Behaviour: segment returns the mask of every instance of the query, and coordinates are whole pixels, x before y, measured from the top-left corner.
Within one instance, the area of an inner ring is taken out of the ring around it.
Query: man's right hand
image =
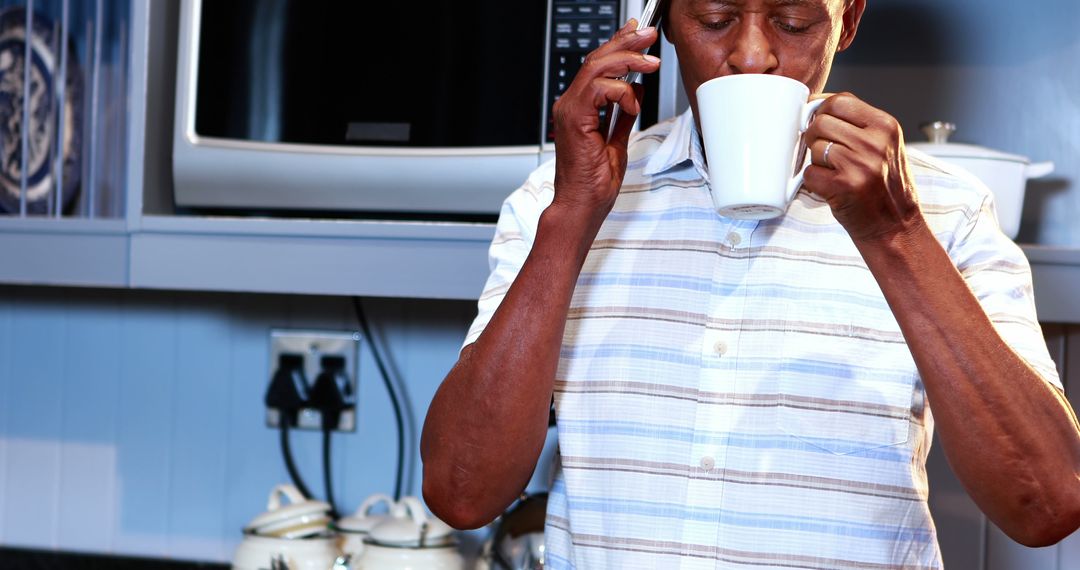
[[[631,19],[613,38],[588,55],[572,83],[554,106],[556,159],[555,194],[553,205],[591,217],[593,221],[602,222],[610,210],[621,187],[627,164],[627,147],[630,133],[641,107],[637,92],[633,85],[618,79],[631,72],[652,73],[659,69],[660,59],[640,53],[658,40],[656,28],[636,29],[638,21]],[[622,110],[610,140],[602,127],[599,111],[614,103],[619,104]]]

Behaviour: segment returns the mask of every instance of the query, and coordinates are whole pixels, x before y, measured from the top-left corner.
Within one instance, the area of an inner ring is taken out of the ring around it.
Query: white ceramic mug
[[[738,219],[767,219],[782,215],[803,183],[806,146],[802,136],[815,112],[824,99],[809,101],[809,88],[799,81],[778,75],[741,74],[715,78],[700,85],[697,90],[697,108],[708,167],[712,200],[720,215]]]

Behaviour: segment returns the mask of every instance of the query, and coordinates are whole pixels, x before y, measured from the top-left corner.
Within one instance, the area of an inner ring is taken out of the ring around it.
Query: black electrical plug
[[[338,512],[334,498],[332,481],[331,452],[330,440],[332,432],[338,427],[342,413],[347,410],[355,408],[356,400],[350,380],[345,370],[346,362],[344,356],[322,356],[320,361],[321,369],[315,380],[308,403],[309,407],[320,409],[323,435],[323,472],[327,501],[331,506],[331,515],[337,519]]]
[[[287,469],[294,484],[306,499],[312,496],[294,463],[289,442],[289,427],[298,425],[299,411],[308,404],[309,397],[307,380],[304,371],[304,358],[302,354],[284,353],[279,356],[277,369],[274,373],[264,398],[265,406],[278,409],[280,416],[279,426],[282,453]]]
[[[307,380],[304,373],[304,355],[293,353],[284,353],[279,356],[278,367],[273,376],[264,398],[267,407],[279,410],[282,424],[295,427],[298,423],[298,417],[300,409],[308,405],[309,397]]]
[[[332,430],[337,429],[343,412],[355,408],[356,400],[349,377],[346,372],[346,361],[344,357],[327,355],[320,358],[321,369],[315,380],[308,402],[308,406],[320,410],[323,430]]]

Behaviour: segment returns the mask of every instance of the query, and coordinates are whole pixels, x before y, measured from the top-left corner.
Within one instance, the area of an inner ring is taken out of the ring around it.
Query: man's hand
[[[554,204],[564,206],[570,211],[588,215],[595,221],[602,221],[610,210],[621,186],[627,163],[627,144],[633,124],[640,111],[640,102],[633,86],[618,79],[633,71],[650,74],[659,68],[660,59],[640,53],[658,39],[655,27],[636,31],[637,22],[631,19],[612,39],[588,55],[582,67],[565,93],[552,108],[555,125],[556,167]],[[599,111],[616,102],[623,108],[610,141],[601,126]]]
[[[807,190],[827,201],[837,219],[856,243],[890,238],[907,233],[924,225],[914,185],[908,168],[902,130],[895,118],[848,93],[841,93],[830,97],[822,104],[805,136],[810,149],[813,165],[807,169],[804,184]]]

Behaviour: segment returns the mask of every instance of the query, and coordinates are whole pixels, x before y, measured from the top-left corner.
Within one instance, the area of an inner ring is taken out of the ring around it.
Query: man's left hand
[[[856,243],[896,237],[924,224],[911,174],[908,169],[902,129],[895,118],[848,93],[831,95],[822,105],[805,135],[813,163],[806,171],[804,185],[807,190],[825,200],[831,207],[835,217]]]

